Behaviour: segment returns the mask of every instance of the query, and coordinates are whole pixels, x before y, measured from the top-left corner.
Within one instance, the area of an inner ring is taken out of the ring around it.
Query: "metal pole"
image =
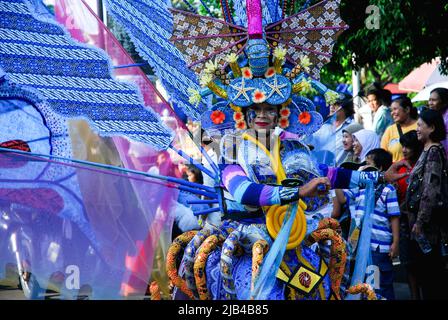
[[[103,0],[97,0],[97,14],[100,20],[104,23],[105,23],[104,20],[103,2]]]

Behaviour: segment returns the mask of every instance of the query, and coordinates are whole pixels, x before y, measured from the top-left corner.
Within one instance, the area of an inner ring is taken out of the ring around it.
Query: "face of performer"
[[[379,100],[377,96],[374,94],[370,94],[372,95],[368,95],[368,102],[370,107],[373,112],[376,112],[381,105]]]
[[[362,146],[360,142],[357,140],[355,136],[351,136],[353,137],[353,147],[354,155],[358,156],[360,155],[362,150]]]
[[[349,133],[345,131],[343,133],[342,144],[343,142],[343,148],[345,151],[349,151],[353,150],[353,136]]]
[[[424,144],[430,140],[430,134],[435,130],[434,127],[435,126],[428,126],[420,117],[417,122],[417,130],[416,128],[418,140],[422,142]]]
[[[260,104],[255,104],[249,107],[247,114],[248,126],[253,129],[257,131],[268,131],[275,128],[277,124],[278,118],[278,107],[265,103]]]

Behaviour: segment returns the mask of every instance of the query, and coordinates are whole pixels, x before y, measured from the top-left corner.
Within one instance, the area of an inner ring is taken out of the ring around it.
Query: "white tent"
[[[448,81],[443,82],[435,83],[421,90],[412,100],[412,102],[422,101],[426,101],[429,100],[430,94],[433,89],[441,87],[443,88],[447,88],[448,90]]]

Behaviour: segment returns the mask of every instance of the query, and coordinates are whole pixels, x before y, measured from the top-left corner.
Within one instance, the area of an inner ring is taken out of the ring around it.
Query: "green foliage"
[[[201,2],[200,0],[172,0],[172,3],[173,7],[183,10],[185,10],[190,11],[188,5],[185,3],[186,1],[195,9],[198,14],[206,16],[210,16],[204,6]],[[213,17],[218,18],[222,18],[222,12],[220,2],[219,0],[203,0],[201,1],[205,4],[212,14]]]
[[[448,39],[446,35],[448,30],[448,7],[445,0],[369,0],[341,0],[341,17],[351,27],[340,36],[334,48],[334,56],[323,72],[324,76],[334,74],[342,77],[344,70],[366,68],[370,73],[370,79],[381,82],[399,81],[413,69],[437,56],[442,57],[443,72],[448,72]],[[366,8],[370,5],[375,5],[379,8],[380,18],[379,29],[369,29],[366,25],[366,20],[369,16],[366,12]],[[331,80],[335,80],[335,76],[330,76]],[[352,59],[353,53],[356,58]]]

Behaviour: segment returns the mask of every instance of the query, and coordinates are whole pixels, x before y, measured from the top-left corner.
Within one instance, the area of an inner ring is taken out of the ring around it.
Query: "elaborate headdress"
[[[318,81],[320,69],[324,64],[329,62],[333,45],[339,35],[347,26],[340,17],[338,7],[340,0],[323,1],[290,17],[276,20],[272,23],[263,25],[262,4],[260,0],[246,0],[247,28],[233,24],[232,15],[225,14],[226,21],[201,16],[173,9],[174,27],[172,40],[178,49],[183,53],[188,66],[200,76],[201,91],[190,90],[190,103],[197,104],[212,93],[218,101],[202,114],[201,120],[204,129],[216,130],[231,129],[239,130],[246,129],[242,109],[257,103],[266,103],[280,106],[280,115],[279,126],[288,131],[301,135],[311,134],[319,129],[323,121],[312,102],[303,96],[314,90],[325,95],[327,102],[331,104],[339,96]],[[227,1],[221,1],[224,9],[229,7]]]

